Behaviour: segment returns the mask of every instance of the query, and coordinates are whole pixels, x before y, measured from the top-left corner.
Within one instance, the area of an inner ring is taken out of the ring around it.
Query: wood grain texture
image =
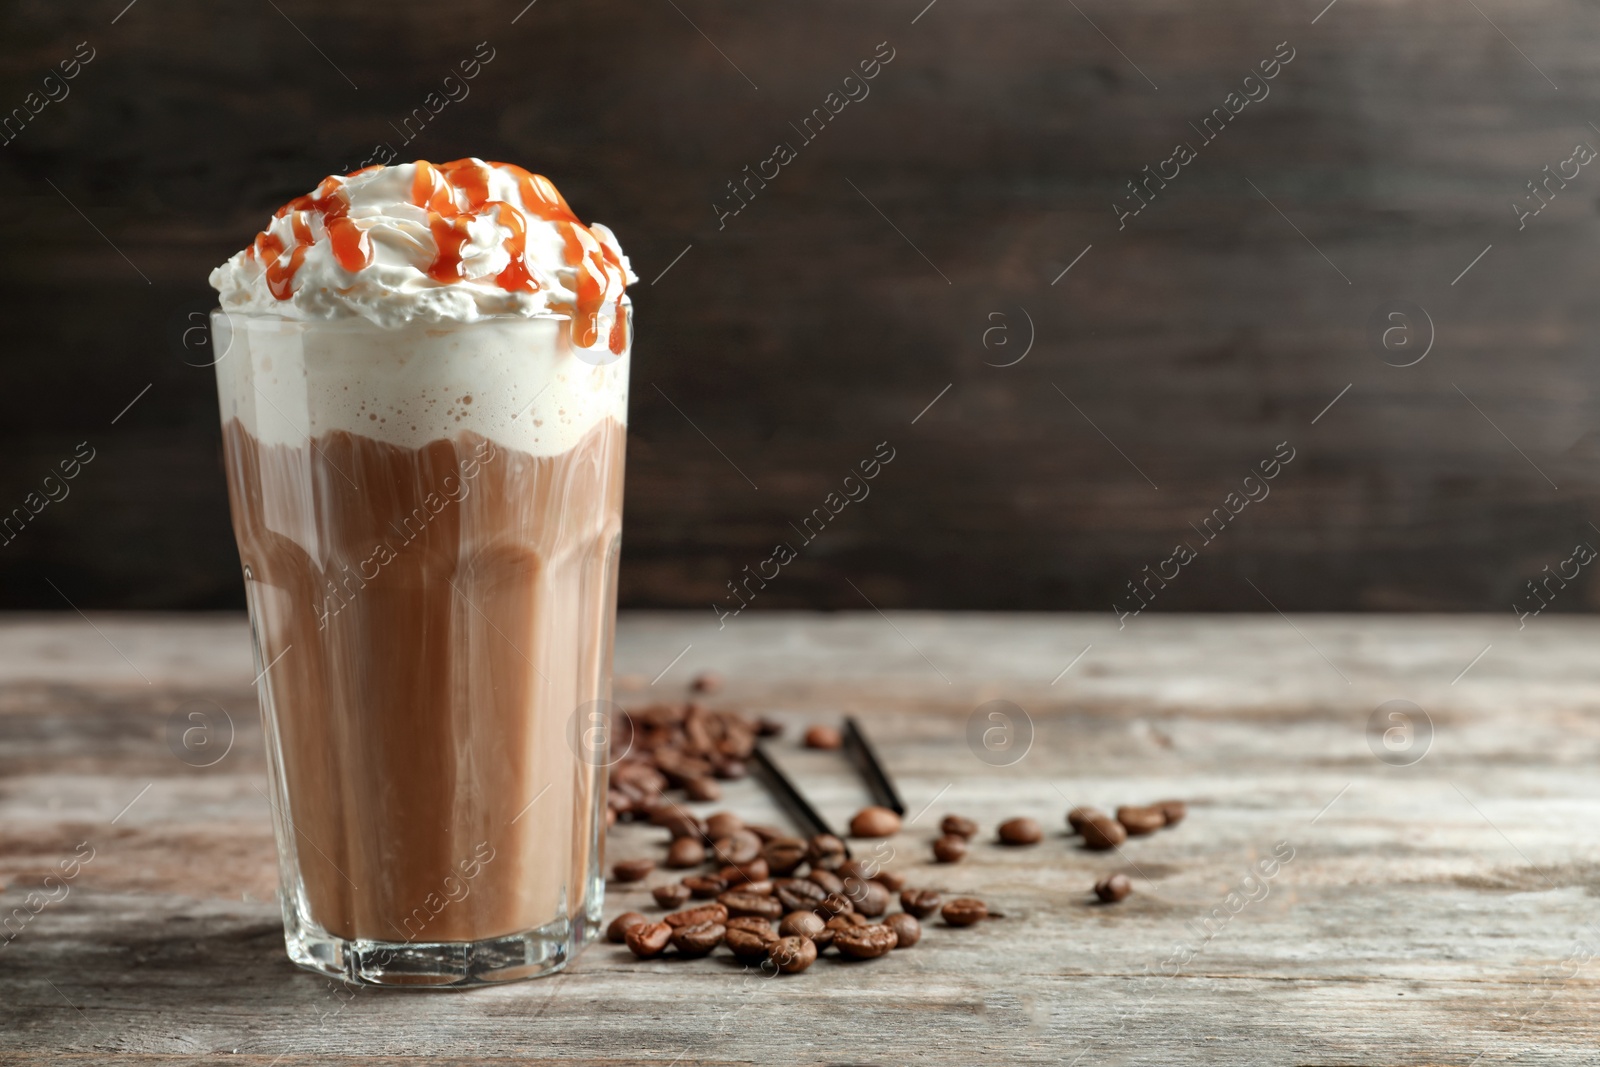
[[[1593,132],[1600,94],[1597,30],[1579,0],[1478,4],[1342,0],[1324,13],[1321,0],[1069,5],[1040,1],[777,5],[464,0],[449,7],[407,0],[371,8],[181,0],[126,10],[26,4],[1,11],[0,107],[12,106],[81,39],[99,49],[65,101],[48,106],[0,155],[0,274],[8,334],[0,416],[0,509],[10,509],[81,439],[102,457],[0,557],[0,604],[44,608],[75,604],[150,608],[239,606],[241,593],[227,521],[210,371],[188,366],[170,336],[211,299],[204,278],[281,202],[387,140],[410,156],[511,158],[552,174],[582,213],[615,226],[641,274],[622,599],[633,606],[706,606],[773,548],[881,440],[900,458],[765,594],[761,607],[865,607],[850,581],[882,606],[1107,610],[1127,579],[1169,552],[1281,440],[1304,457],[1166,593],[1160,609],[1263,609],[1248,576],[1285,609],[1505,609],[1527,579],[1590,533],[1600,451],[1589,352],[1595,334],[1599,179],[1587,168],[1520,232],[1509,203]],[[1119,232],[1111,204],[1285,40],[1296,58],[1150,206]],[[746,209],[720,229],[712,203],[885,40],[896,58]],[[1436,347],[1417,367],[1387,367],[1370,347],[1369,316],[1394,299],[1416,300],[1436,324]],[[394,130],[485,39],[497,58],[407,146]],[[1587,576],[1556,610],[1592,610],[1600,591]],[[154,388],[113,427],[110,420],[149,383]],[[1037,333],[1030,355],[1012,368],[1028,327]]]
[[[1429,1064],[1586,1062],[1597,1045],[1594,898],[1600,882],[1600,803],[1591,772],[1600,751],[1591,664],[1600,624],[1551,618],[1518,632],[1494,618],[1215,617],[1142,621],[1119,633],[1096,617],[862,615],[743,617],[719,633],[694,616],[637,613],[623,619],[617,653],[624,703],[680,692],[692,673],[714,667],[729,679],[718,700],[790,723],[778,755],[838,823],[867,799],[840,759],[795,748],[796,728],[847,709],[864,721],[916,816],[889,844],[913,882],[982,895],[1006,917],[965,932],[930,923],[920,946],[862,966],[825,959],[796,979],[762,980],[722,960],[638,963],[615,946],[596,945],[555,978],[455,996],[346,991],[289,965],[283,949],[246,633],[242,620],[162,618],[0,621],[0,880],[6,913],[83,839],[98,849],[64,900],[45,909],[0,951],[0,1058],[15,1064],[389,1063],[420,1055],[443,1063],[898,1063]],[[1068,804],[1137,802],[1186,796],[1188,821],[1109,855],[1084,853],[1058,832]],[[1052,832],[1038,848],[1017,850],[982,842],[959,867],[925,862],[936,819],[955,810],[992,827],[1008,815],[1036,815]],[[162,737],[171,714],[200,699],[228,708],[237,731],[228,757],[206,770],[181,765]],[[1021,704],[1035,727],[1032,748],[1009,768],[980,763],[963,741],[971,710],[996,697]],[[1395,697],[1417,702],[1433,721],[1431,750],[1409,768],[1379,763],[1364,731],[1374,707]],[[1230,913],[1225,901],[1264,856],[1293,848],[1261,898]],[[1135,894],[1114,909],[1090,903],[1093,880],[1118,869],[1133,878]],[[610,835],[611,858],[658,854],[656,834],[631,825]],[[721,806],[777,819],[755,785],[734,783]],[[613,887],[606,911],[653,910],[642,887]],[[1185,951],[1193,958],[1170,975],[1162,963]]]

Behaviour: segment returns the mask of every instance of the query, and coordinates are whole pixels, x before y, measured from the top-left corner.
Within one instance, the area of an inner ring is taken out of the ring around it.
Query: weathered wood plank
[[[639,964],[611,945],[595,946],[556,978],[449,997],[348,991],[291,967],[283,952],[246,632],[240,620],[125,619],[0,621],[0,908],[8,912],[80,840],[97,848],[64,901],[44,909],[0,954],[0,1048],[7,1063],[386,1063],[421,1054],[446,1062],[969,1063],[977,1062],[1362,1063],[1577,1062],[1599,1043],[1593,902],[1600,880],[1600,729],[1590,663],[1600,624],[1542,618],[1520,633],[1501,618],[1143,618],[1120,633],[1100,617],[742,616],[722,631],[702,616],[632,615],[622,621],[617,657],[625,701],[678,691],[695,670],[718,668],[729,680],[719,699],[799,725],[847,708],[864,719],[919,818],[889,844],[915,882],[981,894],[1006,916],[966,932],[931,925],[919,947],[864,966],[825,960],[798,979],[765,980],[723,959]],[[1068,802],[1108,804],[1187,796],[1188,822],[1110,855],[1083,853],[1056,831]],[[1018,851],[983,842],[955,868],[925,863],[934,820],[954,810],[992,826],[1007,815],[1036,814],[1053,832],[1039,848]],[[192,699],[215,700],[233,715],[237,736],[225,760],[201,770],[177,762],[162,735],[167,716]],[[977,703],[999,696],[1024,706],[1037,730],[1032,750],[1012,767],[984,765],[965,747],[964,722]],[[1364,726],[1376,703],[1400,696],[1426,708],[1437,730],[1426,758],[1406,768],[1382,765],[1368,748]],[[842,821],[866,796],[836,756],[794,748],[793,732],[778,751],[830,818]],[[1226,899],[1276,846],[1294,854],[1235,914]],[[1116,869],[1135,879],[1136,894],[1115,909],[1090,904],[1091,882]],[[611,835],[612,857],[657,854],[656,834],[631,824]],[[753,783],[740,782],[720,806],[778,820]],[[643,887],[613,887],[607,914],[648,903]],[[648,681],[689,644],[693,646],[652,689]]]

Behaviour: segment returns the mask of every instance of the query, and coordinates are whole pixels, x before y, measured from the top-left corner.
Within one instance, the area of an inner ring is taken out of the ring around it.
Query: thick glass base
[[[302,968],[354,985],[430,989],[461,989],[534,978],[557,973],[583,947],[586,925],[562,921],[533,930],[472,942],[389,942],[366,940],[348,940],[292,923],[286,927],[286,944],[291,959]]]

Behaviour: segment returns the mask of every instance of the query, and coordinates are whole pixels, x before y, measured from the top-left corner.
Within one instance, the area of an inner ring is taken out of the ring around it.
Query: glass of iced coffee
[[[596,932],[600,911],[608,707],[622,498],[631,314],[624,288],[635,279],[609,229],[581,224],[548,180],[510,165],[471,160],[378,167],[331,179],[282,208],[254,242],[211,275],[221,297],[213,331],[228,483],[257,657],[288,950],[297,964],[357,984],[457,987],[555,972]]]

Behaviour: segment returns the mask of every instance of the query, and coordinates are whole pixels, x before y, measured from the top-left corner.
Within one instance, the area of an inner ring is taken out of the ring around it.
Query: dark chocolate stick
[[[807,836],[822,834],[834,835],[834,831],[813,807],[804,795],[770,757],[763,745],[757,744],[753,750],[751,760],[757,776],[771,795]]]
[[[847,716],[844,720],[844,748],[865,781],[876,803],[893,811],[898,815],[905,816],[906,809],[892,781],[855,718]]]

